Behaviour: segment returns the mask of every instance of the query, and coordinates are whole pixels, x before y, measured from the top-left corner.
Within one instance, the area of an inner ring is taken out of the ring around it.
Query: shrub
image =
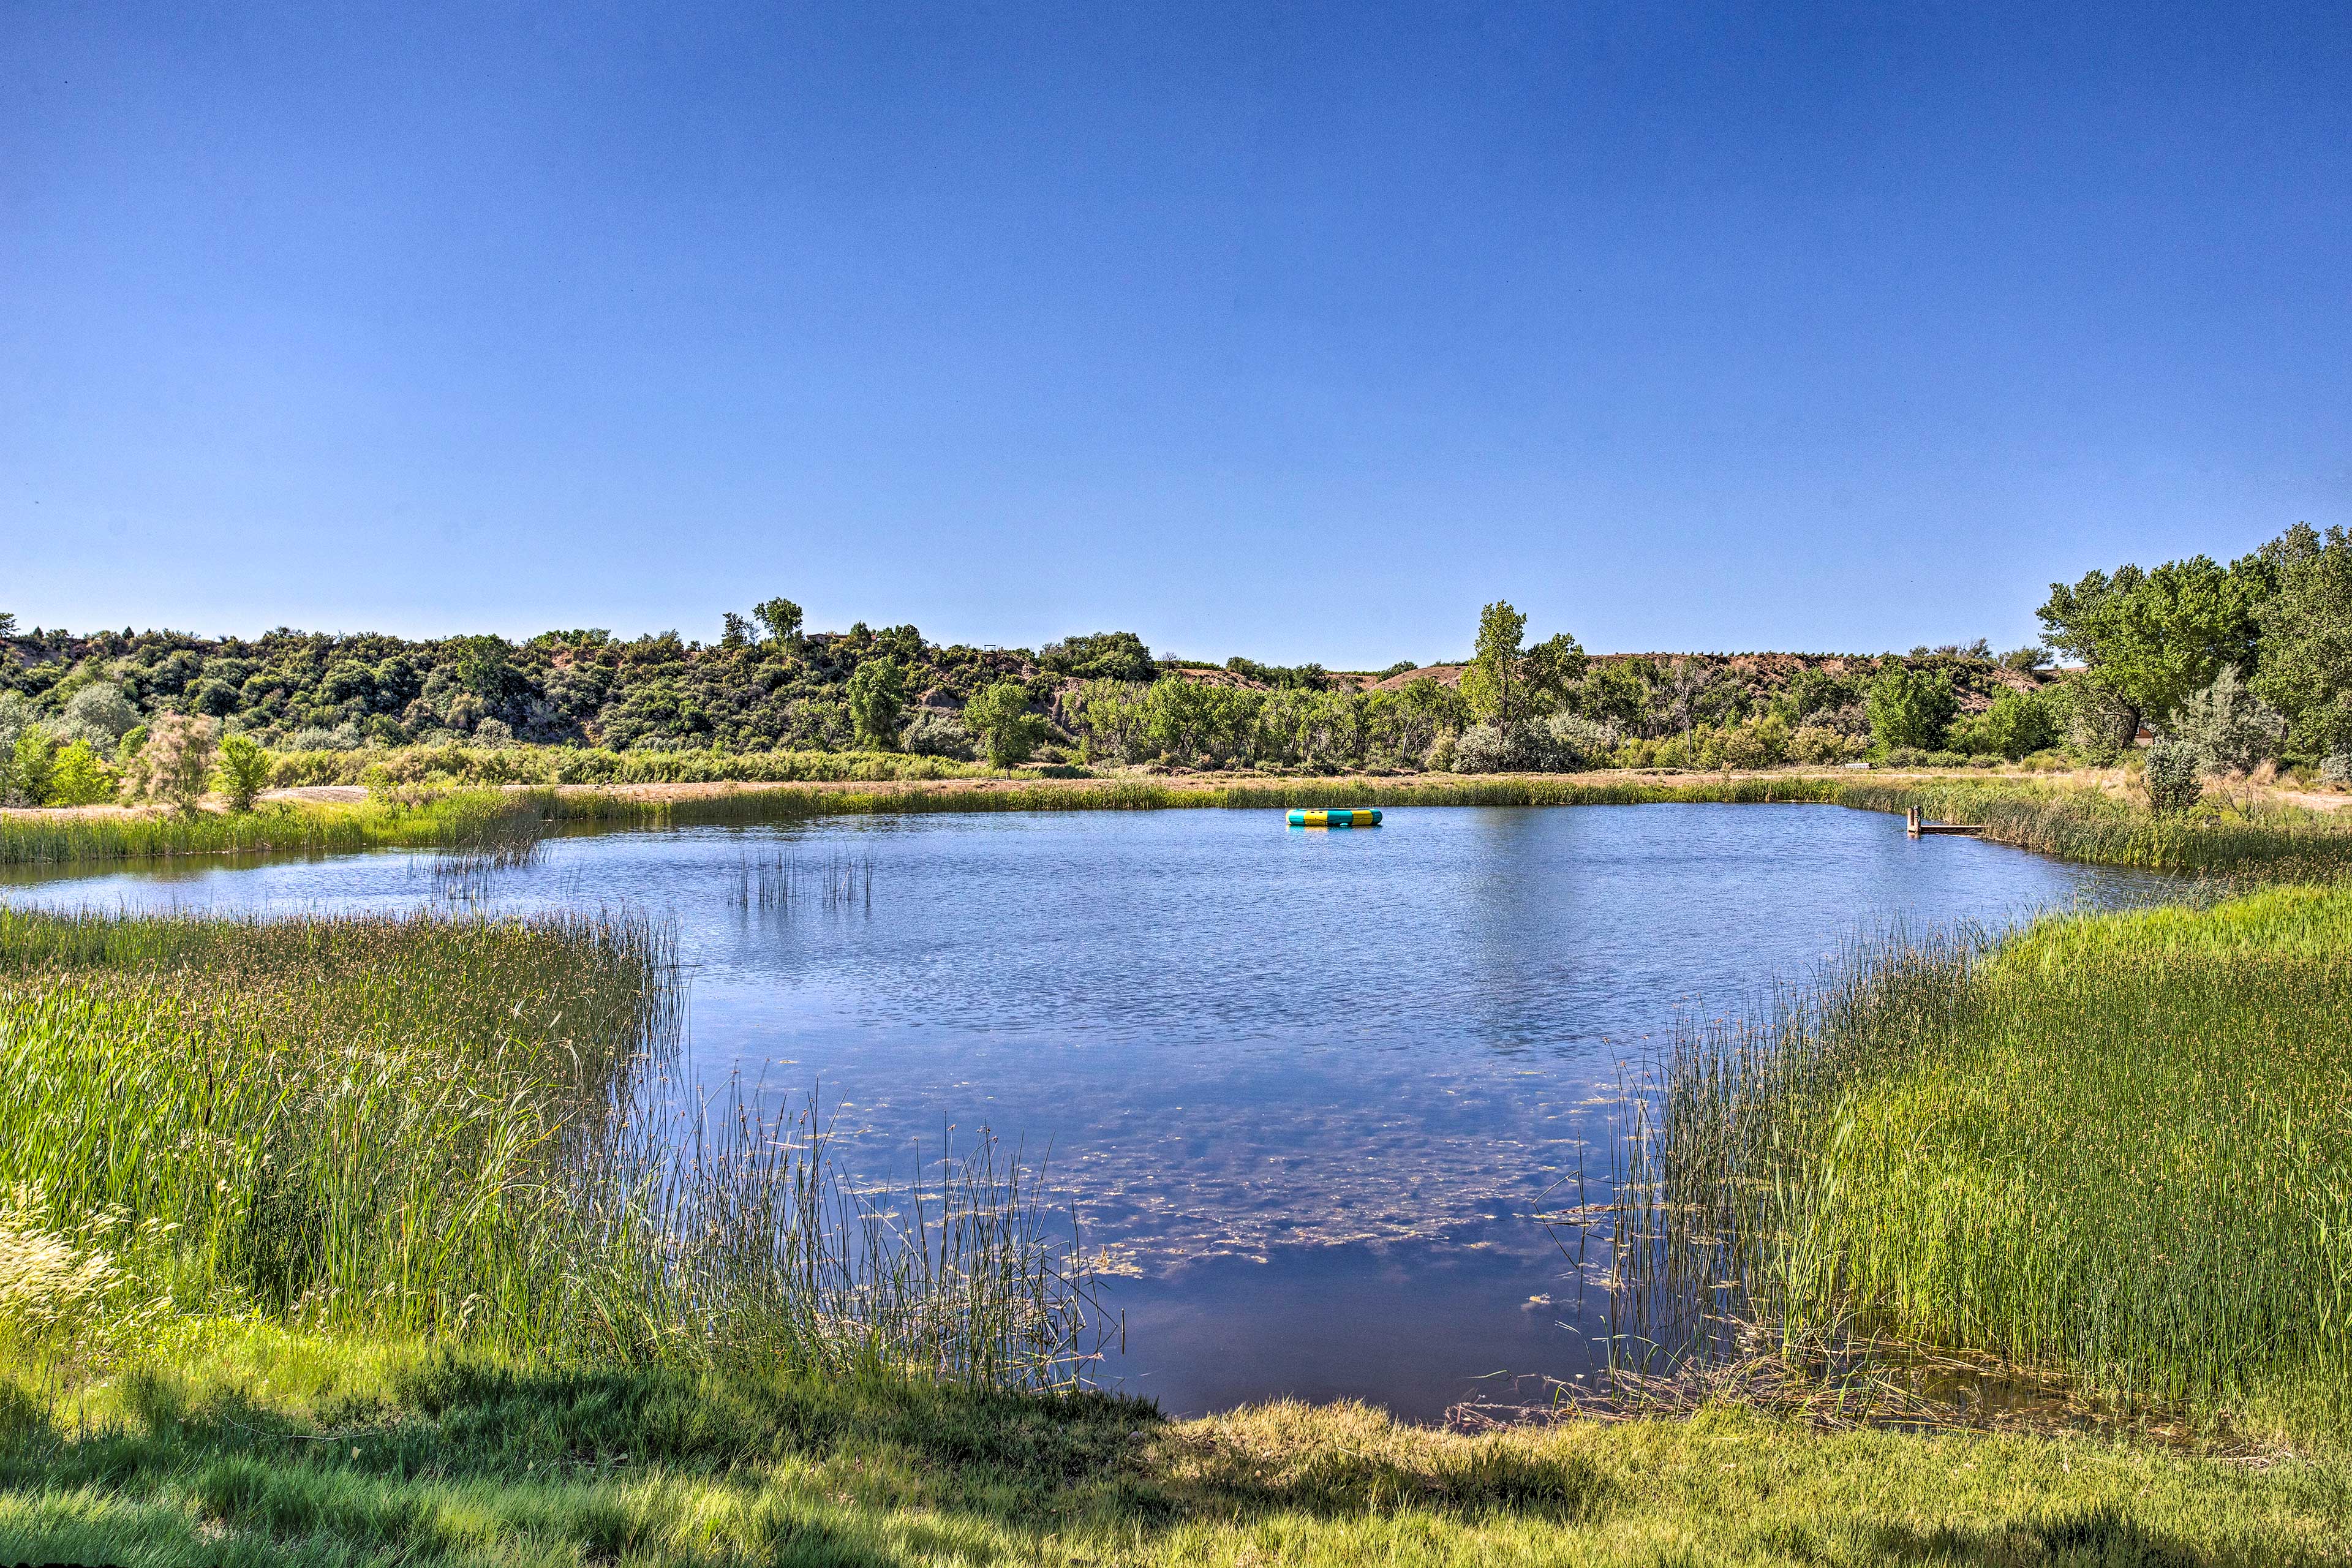
[[[218,723],[211,718],[166,713],[156,718],[135,766],[132,784],[142,798],[171,804],[187,815],[196,811],[209,778],[217,742]]]
[[[2195,745],[2181,739],[2159,739],[2147,751],[2141,780],[2152,811],[2159,815],[2173,815],[2186,812],[2196,805],[2202,792],[2200,754]]]
[[[2319,765],[2319,777],[2324,784],[2340,786],[2352,783],[2352,752],[2336,752],[2324,758]]]
[[[1424,771],[1437,773],[1456,771],[1456,737],[1449,731],[1438,734],[1430,743],[1422,759],[1422,766]]]
[[[1596,763],[1617,749],[1619,735],[1613,725],[1569,713],[1555,713],[1535,722],[1528,728],[1528,760],[1537,767],[1553,771],[1575,771]]]
[[[1828,725],[1804,725],[1795,730],[1789,741],[1789,756],[1797,763],[1812,766],[1829,765],[1845,762],[1859,752],[1853,739]]]
[[[220,788],[233,812],[251,811],[256,798],[270,779],[271,763],[267,752],[248,735],[240,733],[226,735],[219,743],[217,769]]]
[[[965,724],[953,715],[933,709],[919,709],[900,735],[900,749],[911,753],[970,761],[976,754],[974,737]]]
[[[1463,773],[1489,773],[1508,771],[1516,764],[1516,750],[1497,725],[1481,722],[1465,729],[1454,742],[1453,758],[1454,771]]]
[[[46,794],[46,804],[59,806],[81,806],[110,800],[117,795],[118,779],[89,742],[79,738],[57,752]]]
[[[2247,690],[2234,668],[2224,668],[2209,688],[2190,695],[2179,709],[2170,726],[2173,736],[2195,748],[2201,766],[2211,773],[2228,770],[2246,772],[2276,756],[2288,731],[2287,720]]]
[[[1967,754],[1958,752],[1938,750],[1928,753],[1925,759],[1927,765],[1938,768],[1954,768],[1967,765],[1969,760]]]
[[[1917,748],[1909,746],[1896,746],[1889,749],[1885,755],[1886,765],[1898,768],[1914,768],[1923,765],[1927,761],[1927,753]]]

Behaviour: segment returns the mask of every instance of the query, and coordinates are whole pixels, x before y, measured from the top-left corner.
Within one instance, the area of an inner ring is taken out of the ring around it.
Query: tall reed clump
[[[457,850],[527,818],[545,823],[558,818],[555,791],[472,790],[387,792],[364,802],[322,805],[275,803],[247,813],[124,812],[90,816],[43,813],[0,813],[0,865],[68,864],[131,858],[241,853],[331,854],[395,847]]]
[[[1677,1041],[1635,1133],[1622,1218],[1622,1267],[1661,1303],[1650,1318],[1693,1342],[1707,1313],[1749,1315],[1799,1351],[1859,1331],[2065,1370],[2083,1389],[2134,1408],[2183,1411],[2252,1431],[2340,1438],[2352,1426],[2352,889],[2283,886],[2210,907],[2045,920],[2006,942],[1895,942],[1860,955],[1822,989]]]
[[[875,1201],[835,1171],[812,1117],[764,1121],[741,1105],[715,1121],[665,1081],[680,1016],[669,931],[638,917],[599,915],[498,921],[322,917],[277,921],[0,912],[0,1250],[68,1252],[140,1287],[138,1310],[267,1315],[310,1327],[462,1341],[515,1354],[621,1361],[743,1357],[820,1367],[919,1368],[1001,1383],[1069,1382],[1091,1311],[1083,1268],[1046,1240],[1031,1176],[990,1146],[943,1170],[945,1205]]]

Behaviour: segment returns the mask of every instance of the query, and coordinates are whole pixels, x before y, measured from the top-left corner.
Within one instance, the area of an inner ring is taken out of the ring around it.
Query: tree
[[[142,797],[172,805],[189,816],[197,810],[211,773],[217,740],[217,722],[207,717],[166,713],[157,717],[136,762],[136,784]]]
[[[2132,709],[2134,720],[2162,721],[2193,691],[2207,688],[2224,668],[2256,668],[2259,607],[2273,591],[2274,570],[2262,556],[2247,556],[2225,570],[2209,557],[2200,555],[2146,571],[2127,563],[2112,574],[2092,571],[2072,587],[2053,583],[2050,598],[2038,612],[2051,647],[2084,659],[2090,682]]]
[[[1522,660],[1522,679],[1529,709],[1555,707],[1567,700],[1569,689],[1583,679],[1589,661],[1578,640],[1568,633],[1559,633],[1532,647]]]
[[[2288,718],[2291,750],[2306,758],[2316,758],[2352,749],[2352,536],[2340,527],[2321,532],[2300,523],[2263,548],[2277,586],[2257,613],[2262,634],[2262,661],[2249,683],[2254,692]]]
[[[742,648],[751,643],[751,623],[732,611],[722,612],[722,634],[719,647],[731,650]]]
[[[217,769],[219,787],[233,812],[250,812],[259,793],[268,784],[271,765],[266,751],[248,735],[235,733],[225,736],[219,743]]]
[[[1527,617],[1504,600],[1483,606],[1473,663],[1462,674],[1462,690],[1474,719],[1492,723],[1507,738],[1521,715],[1524,702],[1520,683],[1521,649]]]
[[[7,796],[12,803],[31,806],[39,806],[47,803],[53,775],[58,747],[55,739],[38,725],[27,725],[19,731],[11,752]]]
[[[12,639],[17,636],[17,624],[16,616],[12,613],[0,613],[0,640]]]
[[[848,681],[846,696],[857,741],[867,749],[888,751],[897,747],[900,720],[906,702],[905,676],[895,657],[881,654],[860,662]]]
[[[1896,664],[1886,669],[1868,689],[1865,706],[1874,740],[1883,746],[1938,750],[1958,705],[1948,677],[1940,671],[1930,671]]]
[[[1997,753],[2014,761],[2055,745],[2058,736],[2056,721],[2040,696],[2012,689],[2000,692],[1982,718],[1984,734]]]
[[[61,806],[79,806],[101,803],[116,797],[118,778],[87,741],[78,739],[57,752],[47,791],[46,804]]]
[[[803,621],[802,607],[787,599],[777,596],[754,606],[753,616],[766,630],[771,640],[787,647],[798,646]]]
[[[1043,730],[1043,720],[1030,711],[1027,689],[1016,681],[999,681],[985,688],[969,701],[964,710],[964,725],[982,742],[992,765],[1003,770],[1031,758]]]

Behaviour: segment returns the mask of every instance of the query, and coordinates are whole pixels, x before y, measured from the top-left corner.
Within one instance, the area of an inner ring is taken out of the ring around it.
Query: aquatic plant
[[[528,1358],[791,1363],[814,1370],[915,1373],[999,1386],[1066,1384],[1083,1374],[1096,1321],[1085,1263],[1051,1232],[1033,1172],[984,1137],[914,1182],[852,1183],[834,1163],[813,1106],[763,1113],[740,1094],[711,1103],[682,1091],[667,1070],[680,1021],[671,934],[646,919],[605,914],[499,921],[368,918],[289,921],[0,912],[0,1193],[21,1193],[12,1231],[74,1247],[183,1315],[261,1317],[320,1331],[416,1335]]]
[[[1763,1323],[1792,1354],[1852,1333],[1995,1354],[2019,1364],[2060,1368],[2081,1387],[2130,1409],[2189,1410],[2209,1422],[2310,1436],[2341,1433],[2352,1416],[2352,1056],[2340,1022],[2352,1009],[2352,888],[2277,887],[2207,908],[2050,919],[1997,945],[1967,934],[1887,942],[1853,952],[1814,989],[1785,992],[1753,1015],[1684,1031],[1631,1114],[1621,1264],[1652,1296],[1634,1337],[1675,1351],[1706,1343],[1719,1324],[1743,1317]]]

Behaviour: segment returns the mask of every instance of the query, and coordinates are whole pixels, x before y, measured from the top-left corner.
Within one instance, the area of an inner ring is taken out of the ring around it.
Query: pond
[[[1517,1378],[1572,1377],[1596,1364],[1604,1297],[1532,1215],[1554,1184],[1599,1172],[1621,1062],[1656,1048],[1679,1017],[1727,1013],[1889,925],[2006,924],[2043,908],[2144,901],[2163,889],[2153,876],[2066,865],[1967,838],[1907,839],[1898,819],[1825,805],[1391,810],[1376,831],[1289,830],[1278,811],[919,815],[554,839],[541,862],[495,878],[489,908],[636,907],[674,918],[690,977],[690,1073],[716,1088],[739,1072],[769,1101],[815,1092],[836,1130],[835,1156],[863,1173],[897,1173],[983,1125],[1022,1146],[1118,1268],[1107,1294],[1127,1331],[1102,1379],[1182,1415],[1279,1395],[1363,1398],[1418,1420]],[[12,873],[0,894],[17,903],[296,910],[406,910],[436,898],[425,861],[395,854],[43,877]],[[761,901],[761,866],[793,896]]]

